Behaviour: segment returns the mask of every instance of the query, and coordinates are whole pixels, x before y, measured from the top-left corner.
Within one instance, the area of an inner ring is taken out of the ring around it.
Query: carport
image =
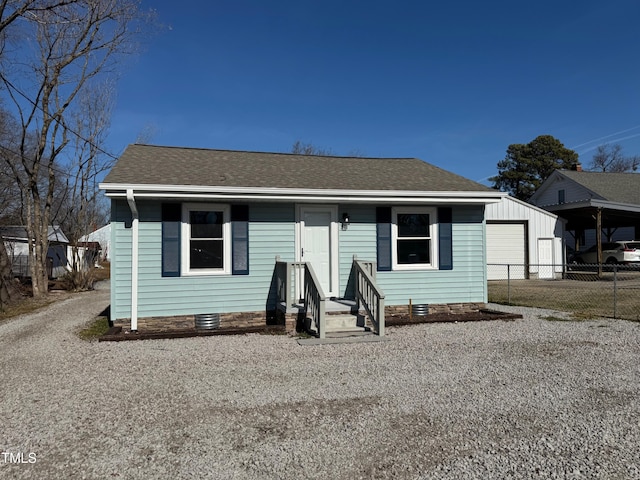
[[[595,229],[598,248],[598,263],[602,263],[602,255],[603,229],[608,237],[618,228],[633,227],[635,231],[635,241],[640,235],[640,174],[632,173],[583,172],[578,165],[577,170],[558,170],[552,174],[532,197],[530,202],[567,220],[566,230],[572,232],[575,240],[574,248],[577,252],[582,246],[580,242],[585,230]]]

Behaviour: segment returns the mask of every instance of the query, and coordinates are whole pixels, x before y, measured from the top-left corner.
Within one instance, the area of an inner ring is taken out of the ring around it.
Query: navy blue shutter
[[[232,275],[249,275],[249,210],[247,205],[231,205],[231,231],[232,253]]]
[[[162,204],[162,261],[161,269],[163,277],[176,277],[180,276],[180,242],[181,220],[181,204],[170,203]]]
[[[440,207],[438,210],[438,227],[439,239],[438,243],[439,251],[439,270],[453,270],[452,230],[452,209],[449,207]]]
[[[377,252],[377,271],[392,271],[392,247],[391,228],[392,218],[391,207],[376,207],[376,214]]]

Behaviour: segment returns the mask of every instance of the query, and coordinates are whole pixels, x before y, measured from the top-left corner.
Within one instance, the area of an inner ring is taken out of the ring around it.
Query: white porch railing
[[[325,339],[326,329],[325,315],[326,303],[326,297],[311,265],[305,262],[283,262],[277,256],[275,269],[277,298],[278,303],[283,303],[288,309],[303,299],[304,305],[304,312],[305,318],[310,318],[313,326],[321,339]]]
[[[303,289],[305,262],[287,262],[281,261],[279,256],[277,256],[275,269],[277,298],[278,303],[284,303],[287,309],[299,302],[303,296]]]
[[[326,306],[326,297],[311,265],[312,264],[306,263],[304,273],[304,300],[305,318],[310,318],[317,332],[320,339],[324,339],[326,334],[325,310]]]
[[[375,282],[376,263],[372,261],[365,261],[359,260],[354,256],[353,263],[353,267],[355,274],[355,286],[356,306],[359,311],[361,304],[371,321],[375,330],[379,336],[384,336],[385,322],[385,307],[384,303],[385,295]]]

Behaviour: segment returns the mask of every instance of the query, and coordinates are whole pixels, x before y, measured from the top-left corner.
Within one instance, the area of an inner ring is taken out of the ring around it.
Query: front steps
[[[371,334],[370,328],[364,326],[364,316],[355,314],[345,313],[340,314],[328,314],[325,316],[326,326],[325,332],[328,337],[334,336],[336,337],[362,335]]]
[[[326,302],[326,312],[325,319],[326,325],[325,334],[327,338],[339,338],[355,336],[364,336],[373,335],[370,329],[365,326],[365,319],[363,315],[355,311],[355,302],[340,300],[331,300]],[[312,325],[309,318],[307,322],[309,333],[317,336],[318,332],[315,329],[315,325]]]
[[[302,346],[361,343],[384,342],[390,340],[386,337],[381,337],[377,335],[368,327],[364,326],[364,316],[353,314],[334,314],[326,315],[326,324],[325,339],[320,339],[315,329],[309,329],[309,333],[316,335],[311,338],[298,338],[297,343]]]
[[[298,344],[307,346],[316,345],[357,343],[383,342],[388,341],[388,337],[381,337],[375,334],[370,328],[365,326],[365,320],[364,315],[357,313],[355,309],[355,302],[340,300],[338,301],[326,301],[326,313],[325,317],[326,327],[324,339],[320,339],[314,325],[311,325],[311,319],[307,319],[307,332],[315,336],[312,338],[301,338],[297,340]]]

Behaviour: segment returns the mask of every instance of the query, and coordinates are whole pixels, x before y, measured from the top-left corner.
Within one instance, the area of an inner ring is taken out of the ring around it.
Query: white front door
[[[325,207],[319,206],[301,206],[299,216],[300,233],[299,238],[299,261],[310,262],[326,296],[337,296],[337,279],[337,208],[329,206]]]
[[[543,279],[550,279],[554,278],[553,255],[553,239],[543,239],[541,237],[538,241],[538,257],[539,269],[538,278]]]

